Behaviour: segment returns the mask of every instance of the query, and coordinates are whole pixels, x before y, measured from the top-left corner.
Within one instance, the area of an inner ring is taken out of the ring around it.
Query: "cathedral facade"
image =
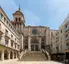
[[[49,49],[50,41],[50,27],[42,26],[25,26],[25,21],[24,14],[20,11],[22,10],[18,10],[13,14],[14,18],[14,22],[13,20],[12,23],[14,27],[20,35],[20,43],[21,47],[20,45],[21,49],[22,50],[23,50],[27,49],[31,51],[38,51],[42,49],[43,48],[44,50],[47,46]]]
[[[34,51],[41,51],[43,49],[47,51],[52,55],[50,56],[57,55],[55,54],[59,55],[58,53],[60,53],[60,55],[63,54],[67,53],[67,52],[69,53],[68,45],[66,47],[66,41],[68,44],[69,40],[68,38],[69,38],[68,34],[69,36],[69,27],[66,26],[69,26],[69,22],[68,20],[69,16],[68,16],[66,21],[65,19],[65,22],[60,26],[58,30],[53,30],[49,28],[51,27],[43,26],[26,26],[25,23],[26,22],[24,16],[25,15],[21,12],[20,7],[14,14],[13,12],[13,16],[14,20],[12,21],[10,21],[10,20],[2,8],[0,6],[0,60],[11,59],[16,59],[18,55],[18,52],[25,51],[25,50]],[[65,31],[66,29],[66,33]],[[68,40],[65,40],[66,39]],[[61,58],[62,60],[62,57]]]
[[[45,49],[49,51],[50,47],[50,27],[44,26],[26,26],[25,23],[26,22],[24,16],[25,15],[21,12],[20,7],[14,14],[13,12],[13,16],[14,20],[12,21],[10,21],[10,20],[2,8],[0,6],[0,60],[11,59],[17,59],[18,53],[19,52],[26,50],[26,49],[30,51],[41,51],[41,49]]]

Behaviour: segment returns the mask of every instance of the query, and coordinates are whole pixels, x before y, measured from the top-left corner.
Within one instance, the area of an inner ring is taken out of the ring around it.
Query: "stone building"
[[[50,41],[53,42],[54,44],[51,44],[53,48],[52,49],[53,49],[53,51],[51,53],[53,57],[55,56],[55,57],[59,57],[59,58],[56,58],[56,60],[58,59],[58,60],[64,60],[65,58],[69,59],[69,13],[63,23],[59,26],[58,30],[55,32],[54,37],[56,38],[53,40]],[[52,37],[53,38],[53,37]],[[53,41],[54,41],[54,42]],[[55,50],[55,51],[54,50]],[[54,52],[53,52],[54,51]]]
[[[14,20],[12,21],[9,20],[9,19],[1,7],[0,8],[0,58],[1,60],[8,59],[12,59],[17,58],[17,56],[18,52],[21,51],[28,49],[30,51],[40,51],[42,49],[46,49],[48,52],[50,48],[50,27],[44,26],[25,26],[25,21],[24,14],[21,12],[20,7],[13,15]],[[16,57],[14,57],[15,55]]]
[[[16,59],[19,51],[20,51],[19,37],[19,35],[16,31],[11,23],[11,22],[1,7],[0,8],[0,60],[12,59]]]
[[[50,28],[45,26],[25,26],[25,20],[24,15],[19,8],[13,15],[14,19],[14,21],[12,21],[12,25],[13,24],[15,29],[17,30],[20,35],[21,39],[20,37],[20,43],[21,47],[20,45],[21,49],[22,50],[23,50],[27,49],[31,51],[38,51],[42,49],[40,48],[44,48],[45,50],[46,46],[49,46],[50,44],[50,39],[49,41],[50,35]]]
[[[64,53],[69,53],[69,47],[68,49],[69,45],[68,47],[69,43],[68,45],[69,39],[69,26],[68,28],[69,24],[69,15],[66,19],[64,23],[63,21],[63,24],[57,29],[59,30],[53,30],[49,28],[51,27],[43,26],[26,26],[25,23],[26,22],[24,16],[25,15],[21,12],[20,7],[13,15],[14,20],[12,21],[9,20],[9,19],[1,7],[0,8],[0,58],[1,60],[8,59],[12,59],[17,58],[17,55],[20,50],[20,52],[25,50],[26,50],[26,49],[30,51],[42,51],[40,50],[44,49],[50,53],[52,55],[59,53],[59,54]]]

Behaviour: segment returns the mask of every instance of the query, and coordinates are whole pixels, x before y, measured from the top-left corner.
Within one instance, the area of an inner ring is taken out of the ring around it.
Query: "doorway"
[[[31,45],[31,51],[39,51],[39,46],[37,45]]]

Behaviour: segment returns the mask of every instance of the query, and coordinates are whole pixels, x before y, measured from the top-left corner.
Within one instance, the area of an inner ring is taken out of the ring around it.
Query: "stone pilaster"
[[[8,42],[8,46],[11,47],[11,40],[9,38]]]
[[[1,58],[2,62],[4,59],[4,51],[2,49]]]
[[[10,51],[8,51],[8,59],[10,59]]]
[[[24,38],[23,34],[22,37],[22,49],[24,49],[24,46],[23,48],[24,45],[23,46],[24,43],[23,44]]]
[[[41,37],[39,37],[39,50],[41,50]]]
[[[13,53],[13,60],[14,58],[14,51]]]
[[[32,37],[28,36],[28,48],[31,52],[31,38]]]
[[[48,27],[46,30],[46,45],[49,45],[50,43],[50,29]]]

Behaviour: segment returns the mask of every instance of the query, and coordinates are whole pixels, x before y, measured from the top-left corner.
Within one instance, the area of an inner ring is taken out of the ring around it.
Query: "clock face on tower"
[[[33,29],[32,32],[32,34],[36,35],[37,34],[37,30],[35,29]]]

